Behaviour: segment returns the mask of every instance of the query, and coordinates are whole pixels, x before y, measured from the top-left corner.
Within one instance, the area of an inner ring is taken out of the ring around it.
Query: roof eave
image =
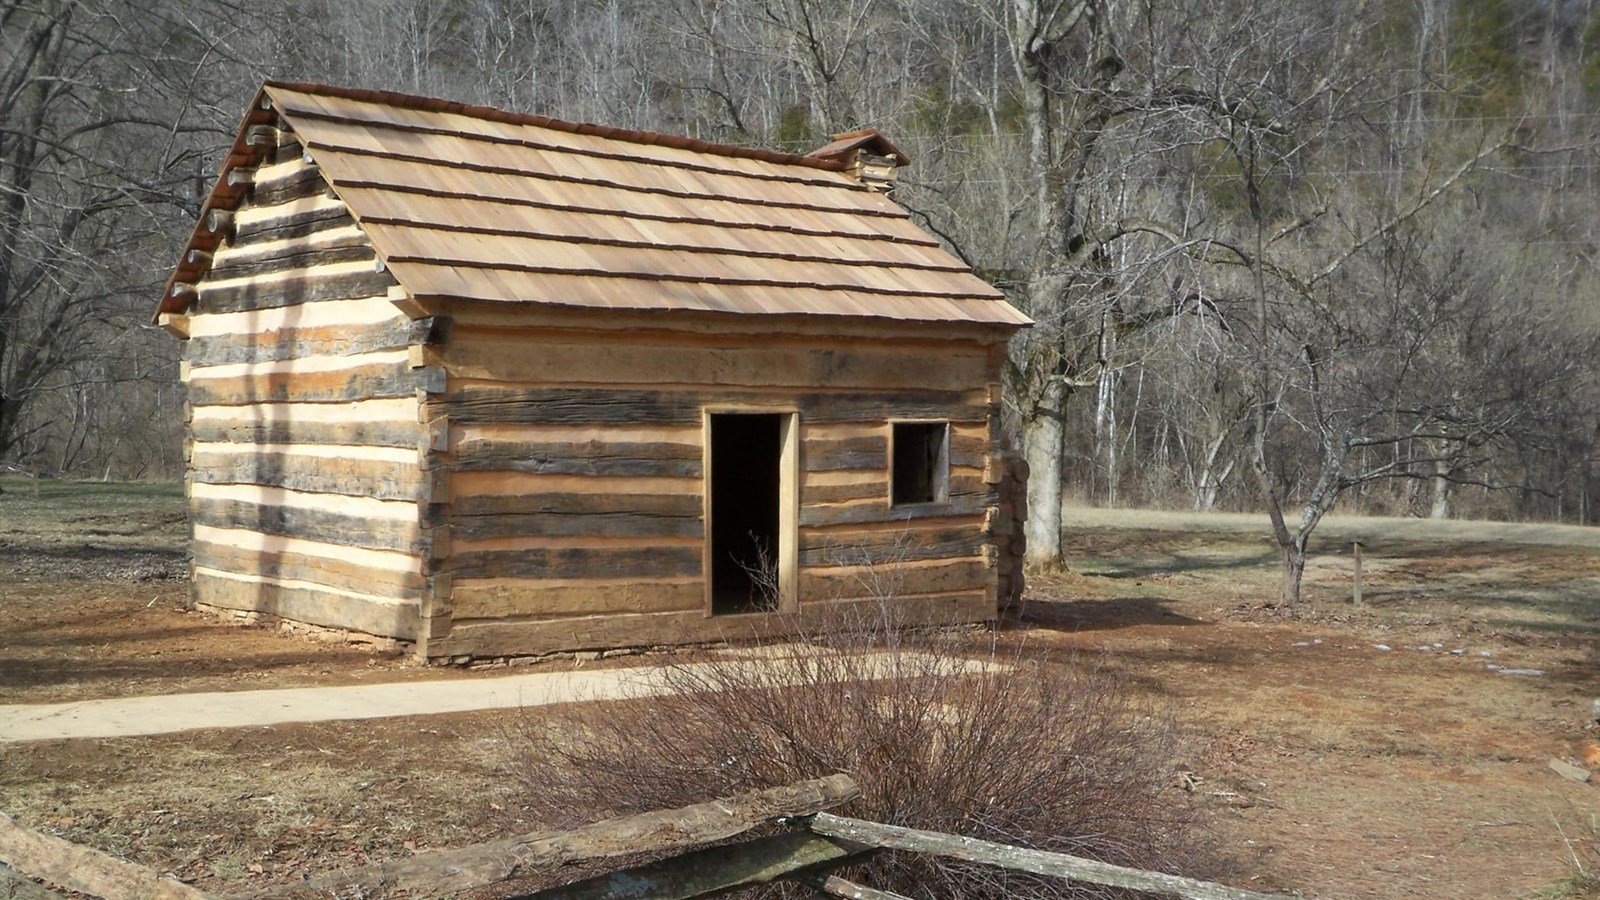
[[[205,201],[200,208],[196,223],[172,273],[164,286],[162,297],[152,318],[152,324],[160,324],[163,314],[183,313],[194,300],[192,286],[208,266],[196,253],[209,255],[221,241],[226,228],[213,221],[212,211],[232,211],[247,190],[247,186],[230,184],[229,174],[234,168],[255,162],[257,154],[248,141],[250,127],[275,120],[276,115],[264,85],[256,94],[242,118],[231,145],[219,168],[218,174]]]

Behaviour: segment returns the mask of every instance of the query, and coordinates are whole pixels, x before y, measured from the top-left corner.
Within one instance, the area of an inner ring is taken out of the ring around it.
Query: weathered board
[[[260,549],[246,548],[197,537],[192,546],[194,565],[219,571],[283,581],[294,581],[322,585],[338,590],[402,600],[417,600],[425,583],[419,565],[413,571],[400,571],[341,558],[305,552],[299,549]]]
[[[194,599],[198,603],[218,608],[258,612],[316,625],[405,640],[415,640],[418,624],[418,609],[415,603],[391,603],[375,597],[332,591],[314,584],[288,584],[270,579],[242,578],[199,569],[194,572]]]
[[[208,484],[250,484],[313,492],[377,498],[391,500],[414,500],[419,497],[424,477],[414,452],[408,460],[390,458],[364,458],[360,448],[351,448],[337,456],[297,452],[295,444],[273,444],[262,441],[243,452],[226,443],[195,443],[190,460],[190,477],[193,482]]]
[[[876,616],[877,599],[803,604],[798,615],[787,616],[759,613],[708,617],[699,611],[672,613],[601,615],[531,621],[457,622],[448,635],[431,643],[429,652],[441,656],[479,656],[534,655],[561,651],[624,647],[641,647],[771,638],[806,628],[848,620],[853,616]],[[982,591],[928,596],[907,595],[897,607],[907,624],[937,625],[987,621],[996,617],[994,600]]]

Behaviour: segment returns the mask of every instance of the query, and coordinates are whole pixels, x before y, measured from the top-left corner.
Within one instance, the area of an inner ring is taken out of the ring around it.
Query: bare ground
[[[1592,739],[1590,700],[1600,693],[1600,551],[1577,535],[1558,544],[1507,543],[1503,526],[1451,522],[1463,532],[1443,535],[1386,520],[1368,540],[1368,606],[1349,606],[1350,560],[1335,528],[1307,576],[1312,607],[1287,611],[1274,606],[1275,562],[1256,525],[1117,512],[1102,520],[1075,515],[1067,543],[1072,570],[1034,580],[1023,620],[1003,636],[1084,651],[1090,661],[1122,670],[1139,690],[1167,702],[1194,739],[1173,801],[1199,800],[1251,886],[1325,897],[1520,897],[1600,863],[1600,788],[1564,781],[1545,768],[1551,756],[1581,759]],[[505,767],[507,714],[472,714],[200,732],[160,737],[0,746],[0,809],[28,824],[162,868],[209,888],[230,890],[432,847],[454,846],[533,827]],[[34,499],[8,486],[0,498],[0,703],[426,677],[466,677],[257,629],[236,628],[182,609],[182,520],[172,492],[118,499],[68,490]]]

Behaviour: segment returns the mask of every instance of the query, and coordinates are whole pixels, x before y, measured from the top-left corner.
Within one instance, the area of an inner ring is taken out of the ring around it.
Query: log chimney
[[[867,128],[834,135],[832,142],[808,154],[809,157],[843,162],[846,171],[871,189],[890,194],[895,184],[898,167],[909,165],[909,158],[875,129]]]

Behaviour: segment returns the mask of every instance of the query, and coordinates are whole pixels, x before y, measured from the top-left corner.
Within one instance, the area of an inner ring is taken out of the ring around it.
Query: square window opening
[[[931,423],[892,423],[891,505],[944,502],[948,496],[948,422]]]

